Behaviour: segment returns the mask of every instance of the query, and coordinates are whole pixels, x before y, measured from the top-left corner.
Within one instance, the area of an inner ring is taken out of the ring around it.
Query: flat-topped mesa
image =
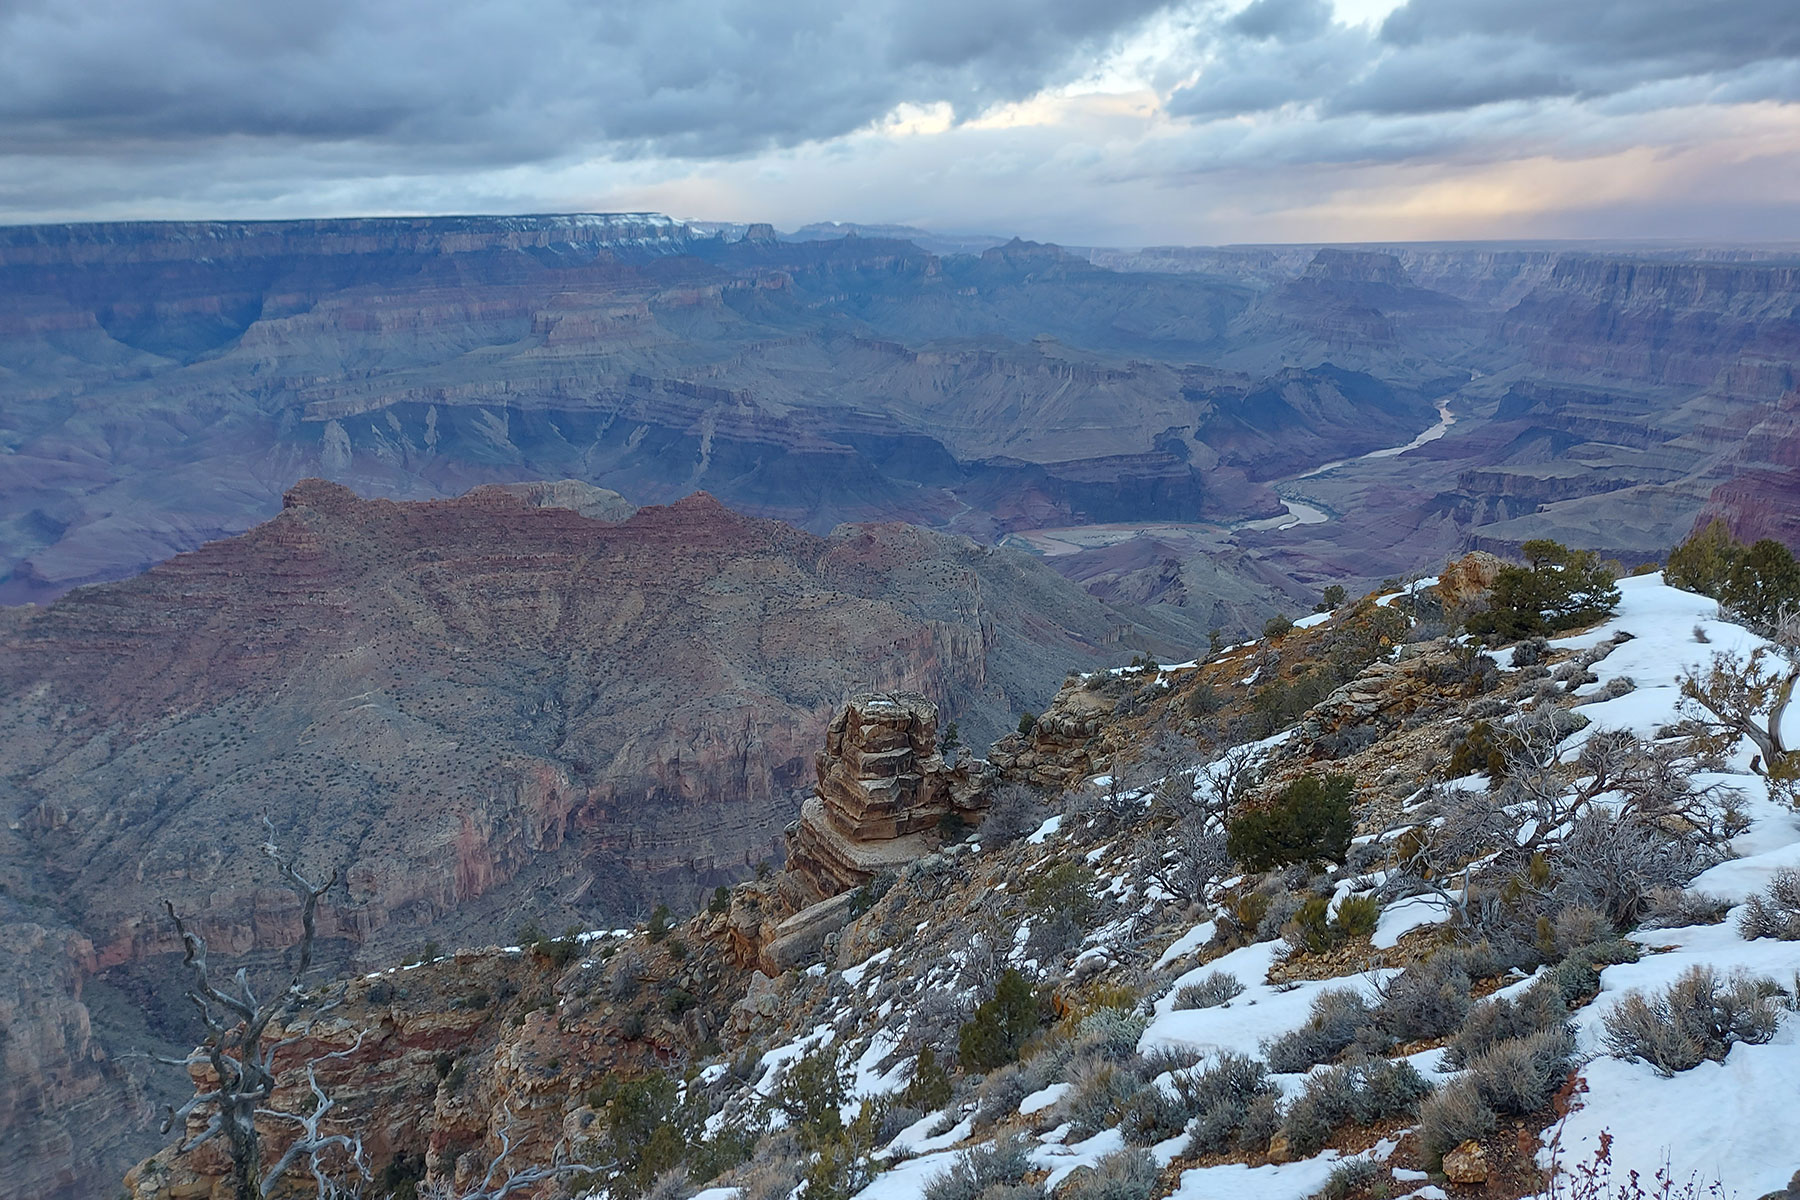
[[[825,748],[815,758],[817,785],[789,836],[790,869],[805,877],[819,894],[827,897],[858,886],[880,873],[920,858],[939,847],[946,822],[973,826],[991,799],[990,772],[985,762],[968,757],[950,767],[938,751],[938,712],[932,701],[914,693],[867,693],[852,698],[827,727]]]

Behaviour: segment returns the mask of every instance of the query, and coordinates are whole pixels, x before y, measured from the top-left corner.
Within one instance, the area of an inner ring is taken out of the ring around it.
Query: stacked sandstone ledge
[[[790,868],[809,878],[823,896],[853,889],[884,871],[897,869],[937,849],[945,826],[960,829],[975,824],[989,800],[986,763],[972,758],[949,767],[937,749],[938,723],[936,706],[922,696],[909,693],[876,693],[854,697],[828,726],[825,747],[815,758],[817,785],[790,834]]]
[[[932,701],[914,693],[867,693],[851,699],[828,726],[824,749],[815,756],[817,786],[788,832],[788,870],[768,884],[739,888],[734,895],[731,924],[738,960],[772,974],[818,958],[828,939],[852,919],[854,890],[884,872],[896,871],[938,849],[946,833],[976,825],[991,799],[993,773],[985,761],[969,758],[949,766],[937,749],[938,713]]]

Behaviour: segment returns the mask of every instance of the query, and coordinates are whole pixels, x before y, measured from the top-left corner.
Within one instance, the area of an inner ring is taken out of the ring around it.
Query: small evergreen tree
[[[1038,1027],[1037,1004],[1030,984],[1016,968],[1007,968],[1001,976],[993,997],[979,1005],[970,1019],[959,1031],[958,1047],[960,1060],[965,1070],[988,1072],[1016,1060],[1021,1049]]]
[[[1664,573],[1666,582],[1674,586],[1715,598],[1721,598],[1734,568],[1745,553],[1745,547],[1734,538],[1724,520],[1716,518],[1705,527],[1693,533],[1670,553]]]
[[[1320,775],[1309,773],[1287,785],[1268,809],[1247,812],[1230,822],[1226,849],[1231,858],[1249,870],[1268,870],[1291,864],[1322,861],[1343,861],[1353,830],[1353,797],[1357,781],[1350,775]]]
[[[1800,565],[1791,551],[1780,542],[1765,538],[1757,541],[1735,562],[1729,572],[1720,598],[1727,608],[1748,621],[1763,626],[1773,625],[1784,615],[1800,610]]]
[[[935,1050],[929,1045],[920,1050],[912,1076],[900,1097],[901,1103],[910,1108],[925,1112],[937,1111],[949,1104],[953,1096],[953,1089],[948,1072],[937,1062]]]
[[[1504,641],[1566,630],[1602,620],[1617,604],[1620,597],[1613,570],[1592,550],[1574,550],[1548,539],[1531,539],[1521,546],[1528,565],[1501,567],[1491,590],[1487,609],[1470,616],[1465,624],[1472,634],[1491,634]]]

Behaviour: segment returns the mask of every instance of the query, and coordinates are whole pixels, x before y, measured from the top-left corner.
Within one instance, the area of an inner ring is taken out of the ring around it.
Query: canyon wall
[[[1071,669],[1144,647],[1178,654],[1204,633],[1101,604],[1026,556],[902,525],[845,526],[826,537],[732,512],[705,494],[643,510],[583,484],[479,488],[453,501],[364,500],[338,484],[309,479],[289,491],[277,518],[122,582],[80,588],[48,607],[0,610],[0,776],[7,780],[0,1008],[8,1029],[0,1103],[5,1138],[38,1147],[30,1166],[0,1170],[0,1195],[78,1196],[141,1151],[151,1120],[142,1076],[120,1053],[193,1037],[179,1012],[169,1027],[145,1028],[140,1005],[169,985],[174,939],[160,904],[172,900],[220,955],[272,966],[298,936],[298,905],[268,880],[259,851],[264,812],[306,865],[344,870],[345,885],[319,911],[324,960],[336,968],[393,960],[424,944],[491,943],[528,918],[549,929],[625,922],[663,900],[689,912],[701,896],[783,854],[782,832],[814,784],[813,756],[837,706],[854,691],[910,691],[947,705],[972,742],[991,738]]]

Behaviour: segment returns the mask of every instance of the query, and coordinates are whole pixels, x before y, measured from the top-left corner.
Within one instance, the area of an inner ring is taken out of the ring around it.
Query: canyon
[[[1707,508],[1756,526],[1780,511],[1780,478],[1739,444],[1782,416],[1800,340],[1800,264],[1780,250],[1594,244],[1221,247],[1074,251],[1016,240],[904,240],[905,229],[818,226],[784,238],[767,226],[689,226],[652,213],[578,216],[17,227],[0,231],[0,447],[0,603],[48,600],[82,583],[118,578],[274,515],[287,488],[311,475],[390,499],[441,499],[480,483],[573,478],[655,505],[704,489],[735,509],[825,534],[839,522],[901,520],[993,542],[1012,534],[1106,524],[1146,526],[1143,537],[1056,558],[1052,565],[1102,595],[1200,607],[1244,577],[1300,595],[1327,578],[1371,581],[1474,546],[1504,549],[1546,535],[1638,562],[1668,547]],[[1406,445],[1448,410],[1457,423],[1442,437],[1386,460],[1359,456]],[[1280,519],[1289,503],[1322,516],[1309,527]]]
[[[928,801],[885,832],[913,854],[988,799],[979,771],[933,753],[950,721],[978,748],[1060,695],[1032,735],[1003,740],[993,759],[1018,781],[1061,788],[1091,768],[1104,713],[1064,676],[1142,655],[1174,662],[1313,606],[1321,587],[1429,574],[1448,557],[1550,537],[1635,564],[1657,559],[1698,521],[1722,516],[1740,537],[1800,540],[1792,484],[1800,463],[1800,258],[1778,250],[1622,245],[1299,246],[1080,250],[1000,239],[932,239],[902,228],[705,228],[650,214],[234,222],[0,228],[0,1054],[0,1132],[27,1151],[0,1174],[0,1196],[71,1198],[108,1188],[153,1140],[154,1109],[181,1089],[129,1051],[185,1052],[195,1028],[166,1005],[178,952],[159,902],[172,900],[223,955],[267,971],[297,939],[298,907],[262,874],[263,813],[306,861],[341,865],[347,887],[321,912],[323,958],[337,971],[380,967],[436,944],[485,944],[533,921],[550,930],[631,922],[662,902],[682,910],[792,853],[812,889],[706,923],[712,937],[778,972],[826,926],[781,924],[870,874],[844,837],[888,820],[878,759]]]
[[[907,690],[983,745],[1055,689],[1066,671],[1138,651],[1173,656],[1205,636],[1176,610],[1136,611],[1098,601],[1026,555],[900,524],[845,525],[824,536],[731,511],[704,493],[645,509],[581,482],[482,486],[457,499],[413,503],[363,499],[338,483],[306,479],[288,491],[276,518],[120,582],[79,588],[51,605],[0,609],[0,761],[7,815],[0,834],[0,1015],[7,1027],[0,1132],[31,1151],[28,1168],[7,1168],[4,1195],[85,1196],[143,1151],[153,1102],[173,1080],[128,1052],[192,1045],[187,1013],[152,1000],[172,987],[179,948],[161,905],[171,901],[220,955],[268,967],[298,938],[299,907],[262,875],[263,814],[306,862],[340,868],[345,884],[319,912],[322,961],[338,971],[391,962],[430,943],[481,944],[531,921],[550,929],[628,922],[665,902],[686,913],[706,894],[784,856],[784,830],[815,783],[813,757],[836,706],[857,690]]]

